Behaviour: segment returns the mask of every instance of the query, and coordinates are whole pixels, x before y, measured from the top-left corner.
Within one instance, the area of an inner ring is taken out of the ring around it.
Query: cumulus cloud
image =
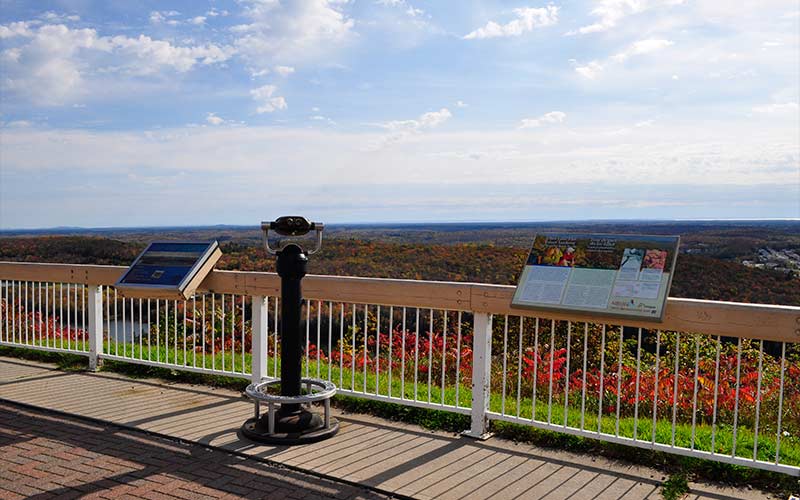
[[[41,24],[33,22],[18,22],[0,26],[0,38],[8,39],[7,48],[0,55],[4,64],[5,77],[1,85],[4,90],[26,96],[37,104],[48,105],[64,104],[87,92],[86,79],[101,75],[106,79],[115,74],[134,75],[151,75],[167,70],[184,73],[199,65],[209,65],[227,61],[233,54],[233,48],[210,44],[193,46],[179,46],[167,41],[153,39],[144,35],[134,38],[123,36],[101,36],[93,29],[72,29],[63,24]]]
[[[800,107],[797,102],[787,102],[783,103],[775,103],[753,107],[752,111],[756,113],[765,114],[777,114],[796,113]]]
[[[212,125],[216,126],[225,123],[225,120],[214,113],[212,112],[208,112],[206,118],[206,122]]]
[[[443,108],[438,111],[427,112],[421,115],[417,119],[403,120],[394,120],[378,124],[379,127],[386,129],[389,133],[378,141],[367,147],[367,150],[377,150],[394,143],[401,142],[411,136],[437,127],[451,118],[452,114],[447,108]]]
[[[250,22],[230,28],[238,37],[235,42],[236,47],[253,72],[257,72],[275,64],[288,64],[294,65],[307,61],[316,60],[350,40],[354,32],[355,21],[344,13],[346,3],[338,0],[293,0],[282,2],[270,0],[240,0],[245,7],[242,14]]]
[[[615,27],[623,19],[628,16],[640,13],[653,8],[664,6],[672,6],[684,4],[687,0],[600,0],[595,8],[591,10],[591,15],[599,19],[596,22],[579,28],[580,29],[567,33],[570,35],[603,32]]]
[[[276,66],[275,68],[275,72],[279,75],[285,77],[295,72],[295,68],[288,66]]]
[[[80,16],[76,15],[59,14],[51,11],[48,11],[38,17],[44,21],[50,23],[55,23],[76,22],[80,20]]]
[[[204,25],[207,18],[204,16],[198,16],[191,18],[187,21],[189,24],[198,25]]]
[[[284,97],[275,95],[278,89],[275,85],[265,85],[250,91],[251,97],[257,102],[258,106],[256,111],[260,114],[273,112],[279,110],[287,109],[287,104]]]
[[[551,26],[558,22],[558,17],[559,7],[551,5],[541,8],[517,8],[512,10],[517,18],[505,24],[500,24],[490,20],[484,27],[476,29],[463,37],[465,39],[483,39],[501,37],[515,37],[531,31],[536,28]]]
[[[150,13],[149,20],[151,24],[166,24],[174,26],[180,24],[180,20],[170,19],[180,15],[178,11],[171,10],[169,11],[153,11]]]
[[[456,101],[456,106],[459,108],[463,108],[468,107],[468,104],[461,100],[457,100],[459,101]]]
[[[518,128],[523,129],[530,128],[534,128],[549,124],[554,124],[563,123],[567,117],[566,113],[559,111],[551,111],[537,118],[529,118],[521,120],[521,122]]]
[[[674,45],[673,41],[661,39],[648,39],[634,42],[621,52],[615,54],[604,60],[595,60],[581,66],[576,66],[575,71],[584,78],[591,79],[595,79],[611,65],[623,63],[632,57],[652,53]]]

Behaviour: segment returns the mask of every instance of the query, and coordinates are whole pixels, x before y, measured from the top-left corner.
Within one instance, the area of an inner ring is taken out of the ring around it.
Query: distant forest
[[[367,238],[374,235],[357,232],[351,236],[340,232],[324,242],[322,251],[310,258],[309,273],[318,274],[509,284],[515,285],[527,255],[527,248],[520,246],[500,246],[494,242],[447,243],[399,242],[395,235],[384,241]],[[748,268],[733,260],[723,258],[711,251],[706,254],[680,254],[670,296],[680,297],[800,306],[800,280],[781,273],[763,269]],[[126,241],[106,237],[78,236],[0,237],[0,260],[13,261],[119,265],[128,265],[143,248],[148,238],[139,235]],[[246,230],[232,238],[225,235],[211,235],[205,230],[202,238],[197,234],[179,236],[183,238],[205,239],[220,238],[224,255],[217,268],[250,271],[274,271],[274,259],[261,248],[255,232]],[[731,239],[743,251],[763,241],[743,243],[741,235]],[[730,248],[723,242],[711,248]],[[790,236],[781,231],[777,237]],[[758,239],[770,237],[759,234]]]

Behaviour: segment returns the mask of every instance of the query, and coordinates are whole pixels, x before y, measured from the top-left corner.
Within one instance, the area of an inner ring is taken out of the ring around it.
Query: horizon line
[[[642,222],[646,223],[669,222],[800,222],[800,217],[775,217],[773,218],[632,218],[565,219],[556,219],[526,220],[522,219],[512,220],[482,220],[426,221],[415,220],[403,221],[355,222],[336,222],[326,223],[327,226],[381,226],[404,225],[442,225],[465,224],[543,224],[566,223],[600,223],[609,222],[626,223]],[[211,228],[249,228],[258,229],[260,224],[223,224],[203,224],[135,226],[97,226],[93,227],[79,226],[30,227],[18,228],[0,228],[0,233],[17,232],[74,231],[101,231],[151,229],[188,229]]]

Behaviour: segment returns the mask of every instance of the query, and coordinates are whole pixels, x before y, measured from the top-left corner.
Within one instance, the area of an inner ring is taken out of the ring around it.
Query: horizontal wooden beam
[[[675,331],[789,342],[800,342],[800,307],[737,303],[677,298],[668,298],[664,322],[658,323],[579,313],[514,309],[509,306],[515,287],[506,285],[310,275],[303,282],[304,297],[313,300],[469,311],[508,315],[620,325]],[[110,266],[0,262],[0,279],[7,280],[75,283],[112,286],[127,268],[120,266]],[[200,286],[198,290],[232,294],[280,296],[280,278],[273,273],[213,270]]]

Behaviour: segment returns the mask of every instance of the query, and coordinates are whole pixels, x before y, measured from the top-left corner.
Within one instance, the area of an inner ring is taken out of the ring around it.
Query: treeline
[[[520,248],[501,247],[485,244],[433,245],[338,239],[326,240],[321,252],[310,258],[309,273],[320,274],[409,279],[515,284],[528,252]],[[735,262],[725,261],[705,256],[680,254],[670,295],[676,297],[790,305],[800,305],[800,280],[774,271],[749,268]],[[145,246],[140,243],[132,243],[97,237],[37,237],[33,238],[0,238],[0,260],[36,262],[54,262],[86,264],[128,265]],[[248,271],[274,271],[274,259],[259,246],[238,242],[222,243],[224,255],[217,268]]]

